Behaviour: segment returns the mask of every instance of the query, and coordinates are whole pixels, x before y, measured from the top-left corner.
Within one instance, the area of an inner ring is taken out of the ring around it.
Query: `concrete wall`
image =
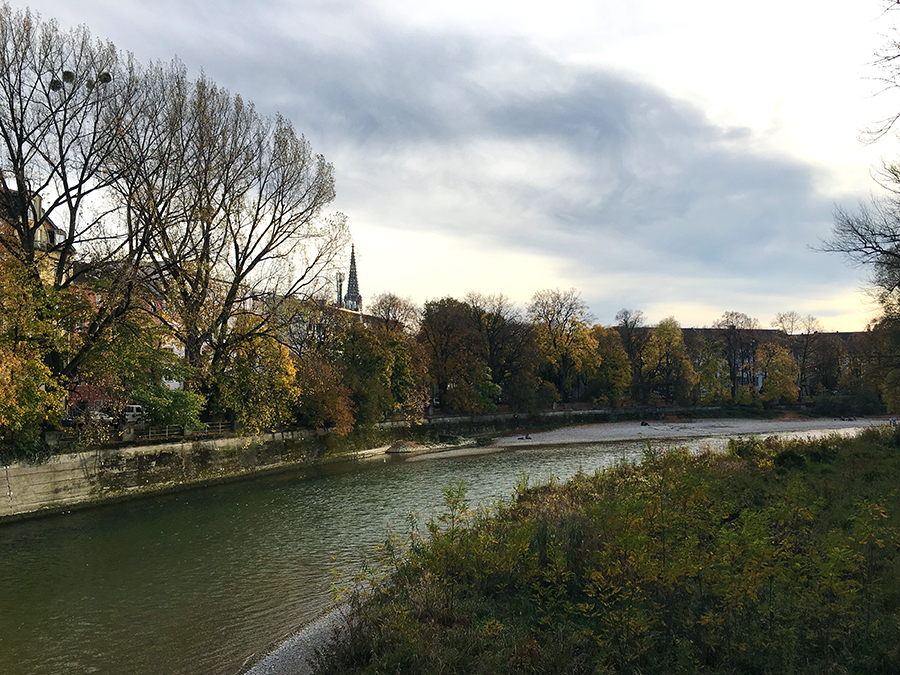
[[[56,512],[77,506],[134,496],[143,493],[176,488],[180,486],[221,480],[307,462],[313,458],[315,445],[309,442],[309,432],[282,432],[254,438],[185,439],[177,442],[138,447],[96,449],[53,456],[45,463],[34,465],[22,462],[0,467],[0,521],[46,512]]]
[[[142,494],[240,478],[265,471],[317,462],[330,444],[307,429],[273,433],[255,437],[217,438],[179,438],[172,442],[135,447],[103,448],[55,455],[43,464],[16,463],[0,467],[0,521],[68,510],[79,506],[132,497]],[[381,436],[358,439],[355,446],[332,443],[337,460],[351,458],[355,453],[349,449],[361,450],[393,440],[424,434],[436,440],[448,436],[471,436],[548,424],[561,425],[613,421],[618,417],[643,418],[659,417],[659,409],[619,411],[570,409],[544,412],[536,415],[504,413],[491,415],[434,417],[424,419],[411,430],[408,422],[383,423]]]

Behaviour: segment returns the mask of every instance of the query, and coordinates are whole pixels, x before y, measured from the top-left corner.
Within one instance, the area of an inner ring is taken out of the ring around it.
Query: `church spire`
[[[347,292],[344,298],[344,307],[353,311],[362,312],[362,298],[359,292],[355,256],[355,246],[351,245],[351,256],[347,287]]]

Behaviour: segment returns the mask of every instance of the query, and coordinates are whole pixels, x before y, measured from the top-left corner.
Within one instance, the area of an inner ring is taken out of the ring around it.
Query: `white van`
[[[124,413],[124,419],[126,424],[137,424],[141,423],[143,416],[143,410],[142,405],[130,404],[125,406]]]

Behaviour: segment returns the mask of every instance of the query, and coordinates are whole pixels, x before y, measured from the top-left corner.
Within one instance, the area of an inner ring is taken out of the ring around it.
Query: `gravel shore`
[[[519,435],[504,436],[495,440],[494,445],[501,447],[514,447],[527,444],[550,445],[650,439],[670,440],[691,438],[757,435],[763,437],[788,433],[797,434],[814,434],[820,431],[849,433],[862,428],[887,424],[889,417],[844,419],[785,417],[771,420],[755,419],[734,419],[666,420],[643,423],[638,421],[584,425],[532,433],[527,440]]]
[[[322,648],[334,640],[346,618],[340,607],[329,612],[291,637],[248,671],[245,675],[308,675],[312,673],[311,660],[317,648]]]

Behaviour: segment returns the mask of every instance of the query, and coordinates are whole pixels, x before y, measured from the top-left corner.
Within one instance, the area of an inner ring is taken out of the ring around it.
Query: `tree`
[[[783,347],[774,343],[764,343],[757,348],[755,359],[755,369],[762,382],[759,392],[761,400],[766,403],[792,403],[797,401],[798,397],[797,381],[799,370],[796,362],[790,353]]]
[[[644,366],[644,377],[655,395],[667,403],[687,404],[698,379],[688,355],[681,329],[674,317],[668,317],[659,323],[653,332],[647,348]]]
[[[153,312],[184,347],[185,357],[198,376],[190,385],[203,392],[242,342],[277,333],[285,309],[298,306],[295,301],[311,296],[347,238],[344,216],[325,216],[324,209],[335,198],[333,169],[283,117],[264,119],[238,96],[233,96],[204,77],[189,82],[180,63],[148,70],[142,82],[150,101],[140,122],[126,130],[124,148],[116,155],[122,179],[117,184],[130,222],[139,223],[151,233],[154,291],[163,301]]]
[[[822,342],[821,337],[821,326],[816,318],[812,315],[802,316],[794,311],[778,313],[772,323],[773,327],[779,330],[790,338],[791,348],[796,360],[798,368],[798,376],[797,385],[801,402],[806,397],[816,393],[813,378],[815,374],[814,367],[818,359],[818,352]]]
[[[890,410],[900,409],[900,338],[893,331],[900,331],[900,230],[900,164],[894,161],[884,163],[877,172],[877,180],[886,191],[884,196],[859,204],[854,213],[840,206],[836,208],[831,238],[821,245],[821,251],[841,254],[852,264],[869,270],[869,284],[873,295],[881,307],[881,316],[870,324],[871,334],[866,342],[876,346],[875,353],[869,356],[865,368],[871,375],[870,381],[876,381]],[[900,44],[895,38],[889,41],[878,55],[884,74],[883,80],[889,89],[898,87]],[[894,113],[878,123],[871,132],[872,138],[879,138],[891,132],[900,118],[900,113]],[[897,3],[887,2],[887,9],[897,9]]]
[[[531,323],[523,320],[519,312],[512,304],[508,297],[501,293],[488,295],[472,292],[464,298],[476,330],[480,337],[481,345],[492,380],[502,392],[503,400],[515,409],[529,407],[532,403],[538,385],[536,373],[539,356],[537,352],[535,330]]]
[[[427,354],[429,374],[434,385],[435,398],[438,404],[464,413],[483,412],[493,409],[493,399],[499,392],[491,379],[481,339],[468,307],[458,300],[448,297],[426,302],[422,314],[418,339]]]
[[[368,307],[368,313],[379,320],[384,328],[395,331],[410,331],[415,328],[418,320],[419,310],[415,303],[409,298],[403,298],[391,293],[382,293],[371,302]]]
[[[752,384],[752,367],[757,341],[756,332],[759,328],[758,320],[740,312],[729,311],[724,313],[722,317],[713,324],[713,328],[718,329],[729,371],[732,398],[737,398],[740,387]]]
[[[33,456],[40,446],[42,428],[57,426],[64,410],[65,391],[42,358],[47,349],[62,347],[59,343],[65,339],[48,310],[54,294],[42,294],[29,287],[34,279],[25,270],[25,264],[0,252],[0,455]]]
[[[408,420],[420,420],[430,397],[427,378],[427,365],[422,346],[413,336],[393,331],[378,332],[378,337],[383,347],[391,354],[392,362],[390,385],[394,408],[391,413]]]
[[[193,429],[202,427],[199,416],[206,402],[201,395],[183,390],[179,384],[189,379],[192,370],[171,348],[168,333],[145,315],[134,312],[116,325],[85,361],[80,370],[80,381],[91,383],[91,389],[100,389],[112,412],[120,412],[129,401],[143,405],[146,419],[155,424],[186,426]],[[70,394],[70,403],[78,403],[81,388]]]
[[[355,413],[355,423],[361,425],[370,425],[384,420],[393,414],[396,406],[391,386],[394,366],[394,353],[384,346],[377,333],[356,322],[351,322],[347,326],[340,340],[339,370],[342,382],[350,391]]]
[[[0,250],[20,262],[28,276],[27,291],[35,295],[41,321],[56,321],[58,303],[42,302],[51,295],[73,305],[76,299],[62,297],[78,283],[78,293],[103,300],[82,305],[77,341],[49,346],[39,356],[62,384],[76,378],[79,368],[98,342],[135,306],[135,293],[142,276],[146,237],[117,228],[110,206],[111,189],[120,176],[109,162],[122,143],[123,131],[131,122],[138,90],[133,64],[109,42],[94,41],[85,27],[63,32],[54,21],[46,22],[28,10],[15,12],[7,3],[0,5],[0,188]]]
[[[343,435],[351,431],[355,420],[355,411],[350,390],[343,382],[340,361],[343,336],[351,320],[347,313],[336,310],[324,297],[293,300],[286,304],[284,313],[278,317],[278,340],[288,347],[295,367],[298,392],[296,419],[301,425],[317,428],[333,428],[338,434]]]
[[[145,380],[130,382],[156,409],[190,411],[198,400],[225,409],[250,391],[227,390],[241,368],[249,379],[279,378],[284,374],[285,352],[277,345],[291,321],[288,311],[303,311],[303,300],[313,296],[346,239],[345,217],[324,212],[335,196],[333,169],[283,117],[266,118],[203,76],[191,81],[178,61],[142,69],[108,42],[94,41],[85,27],[66,31],[28,11],[15,11],[5,3],[0,8],[0,262],[15,279],[15,296],[0,292],[0,323],[7,332],[5,347],[45,363],[57,387],[74,387],[89,378],[92,384],[117,390],[128,379],[112,365],[151,357],[155,348],[131,339],[129,331],[149,315],[182,350],[190,367],[184,376],[189,388],[206,396],[188,396]],[[279,405],[254,419],[263,422],[283,417],[284,405]]]
[[[631,398],[634,403],[647,403],[647,390],[644,380],[644,364],[645,352],[651,336],[651,331],[645,324],[643,312],[639,310],[622,309],[616,315],[616,327],[621,337],[622,344],[631,365]]]
[[[569,401],[588,369],[598,364],[597,342],[590,335],[588,307],[576,290],[547,289],[534,294],[527,307],[527,314],[536,330],[538,348],[542,358],[542,371],[546,379],[555,385],[563,401]]]
[[[729,368],[720,343],[715,340],[700,337],[694,339],[688,348],[697,377],[693,400],[700,405],[718,405],[730,399],[730,382],[728,378]]]
[[[303,367],[297,369],[297,384],[299,391],[297,419],[303,425],[317,429],[331,427],[338,435],[345,435],[352,430],[354,419],[350,390],[342,382],[339,374],[331,362],[316,354],[311,354],[304,360]]]
[[[599,407],[618,407],[623,403],[632,379],[631,365],[622,343],[621,335],[615,327],[605,328],[598,324],[591,329],[591,336],[596,342],[598,346],[599,364],[594,367],[587,378],[586,393]]]
[[[256,333],[251,338],[236,341],[235,346],[228,354],[222,368],[215,376],[215,387],[219,409],[251,433],[259,433],[286,423],[293,419],[300,391],[297,385],[297,373],[288,348],[269,335]],[[252,320],[244,318],[234,326],[234,331],[241,331],[245,322],[249,323],[252,332]]]
[[[0,343],[0,453],[5,454],[9,451],[18,456],[31,456],[40,445],[41,432],[44,425],[52,426],[58,423],[64,408],[65,392],[54,379],[47,366],[31,355],[16,353]]]

